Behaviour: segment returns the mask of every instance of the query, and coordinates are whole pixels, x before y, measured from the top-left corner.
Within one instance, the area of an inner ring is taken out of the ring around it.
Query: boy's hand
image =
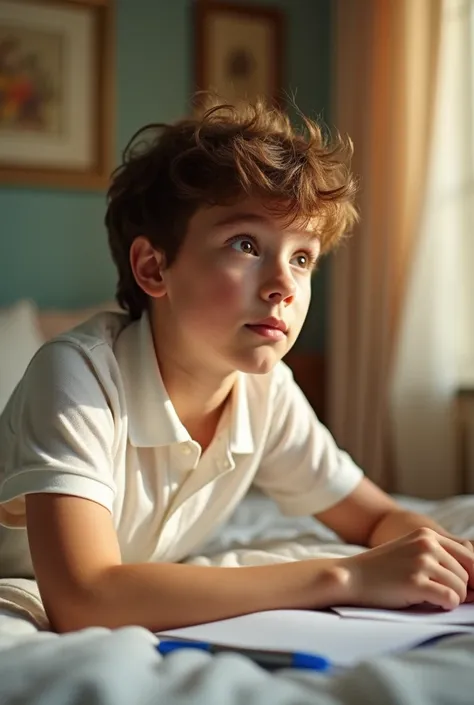
[[[402,608],[425,602],[446,609],[452,609],[463,603],[474,588],[474,554],[471,547],[462,545],[463,539],[449,538],[427,528],[421,528],[397,539],[360,554],[342,559],[340,563],[347,571],[345,586],[350,604],[384,608]]]
[[[457,539],[470,550],[474,553],[474,540],[470,539]]]
[[[434,529],[435,532],[443,537],[448,538],[462,545],[470,551],[474,553],[474,540],[462,538],[445,531],[444,529]],[[428,527],[432,529],[434,527]]]

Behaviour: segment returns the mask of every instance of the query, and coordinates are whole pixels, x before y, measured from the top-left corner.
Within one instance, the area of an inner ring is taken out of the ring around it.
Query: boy
[[[0,522],[7,527],[27,528],[28,544],[14,538],[22,532],[9,531],[2,562],[10,575],[35,575],[52,628],[62,632],[93,625],[113,627],[134,623],[156,631],[268,609],[328,607],[337,603],[397,607],[426,601],[449,610],[466,599],[468,587],[474,586],[474,561],[471,544],[449,536],[429,518],[402,511],[396,503],[368,480],[321,425],[281,360],[298,337],[309,306],[311,275],[320,254],[331,249],[354,220],[354,183],[348,167],[350,144],[326,145],[318,126],[306,119],[306,132],[295,133],[285,115],[260,103],[237,108],[215,105],[200,116],[168,126],[150,126],[139,132],[139,148],[128,147],[110,186],[106,222],[112,254],[118,270],[117,301],[129,314],[102,314],[44,346],[36,355],[0,419]],[[240,568],[216,568],[180,564],[231,512],[253,482],[276,500],[285,514],[313,514],[348,542],[372,548],[355,556]]]

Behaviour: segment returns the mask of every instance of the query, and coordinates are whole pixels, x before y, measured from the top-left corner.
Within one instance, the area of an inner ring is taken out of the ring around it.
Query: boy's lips
[[[246,324],[246,327],[258,334],[264,337],[275,340],[281,340],[286,337],[288,330],[287,324],[283,321],[274,317],[270,317],[251,324]]]

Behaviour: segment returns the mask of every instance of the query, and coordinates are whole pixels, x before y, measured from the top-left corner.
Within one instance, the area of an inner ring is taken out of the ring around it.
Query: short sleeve
[[[81,349],[70,343],[58,340],[44,345],[33,359],[2,415],[0,427],[0,524],[19,527],[25,525],[24,495],[28,493],[58,493],[78,496],[98,502],[111,511],[115,490],[113,475],[114,418],[104,389],[99,380],[90,361]]]
[[[284,514],[291,516],[309,516],[328,509],[350,494],[362,479],[363,473],[346,452],[339,449],[327,428],[321,423],[301,390],[294,380],[290,369],[281,362],[278,370],[267,444],[253,483],[277,503]]]

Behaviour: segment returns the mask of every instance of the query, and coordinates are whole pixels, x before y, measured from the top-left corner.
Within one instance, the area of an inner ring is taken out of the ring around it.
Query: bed
[[[361,663],[343,673],[328,675],[286,670],[268,673],[244,657],[233,653],[213,657],[204,653],[185,651],[177,652],[163,659],[156,651],[156,637],[145,629],[130,627],[114,630],[91,628],[69,635],[55,635],[41,617],[41,608],[24,603],[23,609],[9,608],[4,585],[0,586],[0,705],[62,704],[113,705],[161,703],[198,705],[202,704],[295,705],[302,703],[328,705],[388,704],[397,705],[473,705],[474,633],[446,638],[434,645]],[[331,531],[311,519],[291,519],[283,517],[272,502],[252,489],[229,521],[190,562],[206,565],[250,565],[265,562],[297,560],[319,555],[338,555],[356,552],[361,548],[342,545]],[[18,370],[44,338],[81,319],[83,312],[71,316],[56,313],[41,317],[30,303],[21,302],[11,311],[0,313],[0,404],[15,380]],[[474,536],[474,496],[460,496],[437,502],[398,498],[405,506],[431,514],[452,532],[465,536]],[[14,342],[16,370],[11,358]],[[20,340],[23,347],[20,355],[18,349]]]

